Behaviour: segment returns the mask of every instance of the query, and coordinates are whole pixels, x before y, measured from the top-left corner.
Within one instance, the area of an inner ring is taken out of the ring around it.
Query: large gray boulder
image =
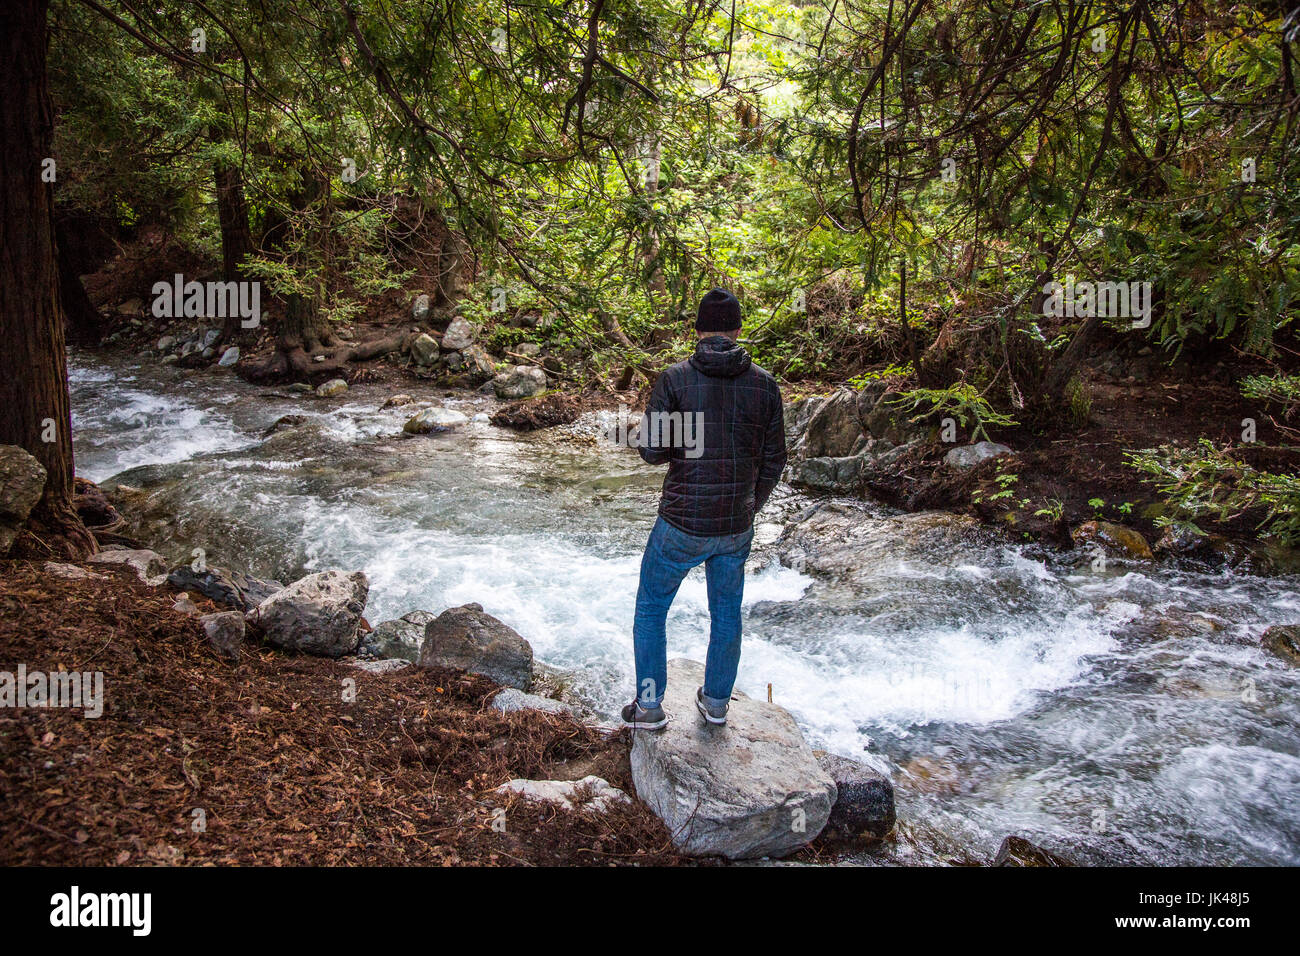
[[[484,675],[505,686],[527,691],[531,685],[533,656],[531,645],[509,626],[484,611],[480,604],[472,603],[446,610],[427,625],[418,664],[421,668],[446,667]]]
[[[790,713],[776,705],[733,694],[726,726],[707,725],[697,712],[693,698],[705,675],[702,663],[676,658],[669,662],[664,708],[674,717],[664,731],[635,731],[631,756],[632,776],[638,796],[665,822],[677,847],[686,854],[743,859],[790,854],[816,837],[825,825],[837,797],[834,781],[819,765]]]
[[[421,410],[406,422],[403,428],[404,433],[419,435],[452,430],[470,421],[469,417],[455,410],[438,407],[429,407]]]
[[[493,380],[493,385],[496,395],[502,399],[512,400],[530,397],[546,390],[547,380],[545,372],[537,367],[520,365],[508,369],[496,375]]]
[[[430,366],[437,360],[439,353],[439,347],[437,341],[426,333],[422,333],[411,341],[410,348],[412,359],[420,366]]]
[[[811,414],[794,450],[798,457],[809,458],[846,458],[855,454],[863,445],[865,438],[857,409],[857,393],[847,389],[840,389],[820,404]]]
[[[474,327],[463,317],[457,316],[451,322],[443,334],[441,346],[444,351],[460,351],[468,348],[473,344],[475,333]]]
[[[332,570],[306,576],[269,597],[248,614],[248,619],[263,628],[267,641],[280,648],[335,658],[356,652],[360,641],[359,626],[368,595],[368,579],[364,573]]]
[[[40,499],[46,479],[46,470],[37,459],[20,447],[12,445],[0,445],[0,555],[6,554],[25,525],[32,509]]]

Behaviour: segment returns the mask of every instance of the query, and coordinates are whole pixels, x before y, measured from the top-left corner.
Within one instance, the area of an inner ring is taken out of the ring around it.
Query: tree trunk
[[[220,227],[223,263],[222,274],[223,281],[239,281],[244,278],[241,271],[241,264],[246,256],[255,250],[249,222],[249,214],[243,186],[242,172],[238,166],[218,161],[214,166],[215,189]],[[223,341],[231,341],[241,334],[241,320],[239,316],[226,317],[223,329]]]
[[[3,346],[0,350],[0,443],[21,446],[40,461],[47,471],[44,493],[31,515],[27,534],[16,546],[20,549],[75,559],[93,554],[98,547],[72,505],[74,470],[62,311],[59,296],[59,270],[54,236],[52,184],[42,180],[45,159],[52,157],[53,121],[46,70],[47,0],[10,0],[0,6],[0,77],[6,94],[0,98],[0,128],[5,146],[7,181],[0,193],[0,318],[3,322]]]
[[[107,321],[91,301],[81,282],[61,230],[56,226],[55,232],[56,240],[60,299],[65,317],[68,340],[79,345],[97,345],[107,330]]]

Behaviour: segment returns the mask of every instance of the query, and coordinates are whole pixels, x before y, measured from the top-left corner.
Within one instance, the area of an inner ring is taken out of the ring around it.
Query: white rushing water
[[[780,565],[770,542],[812,502],[782,487],[759,528],[745,594],[746,628],[739,689],[788,706],[814,745],[859,758],[891,773],[898,788],[900,837],[880,853],[887,860],[927,862],[961,855],[988,856],[1007,833],[1019,833],[1088,861],[1167,863],[1300,863],[1300,713],[1296,672],[1259,649],[1267,625],[1300,620],[1300,588],[1294,580],[1168,568],[1117,568],[1101,576],[1057,556],[995,542],[900,552],[892,546],[903,525],[890,511],[860,505],[872,542],[850,580],[813,577]],[[333,401],[256,388],[232,377],[74,356],[71,372],[78,474],[146,489],[156,511],[180,516],[152,545],[176,562],[203,546],[210,561],[282,580],[327,567],[364,570],[370,578],[370,621],[476,601],[528,638],[540,662],[573,672],[575,690],[607,713],[632,693],[630,628],[641,548],[652,523],[661,473],[625,450],[517,435],[477,422],[453,434],[408,438],[399,433],[411,409],[378,410],[386,392],[364,385]],[[703,658],[709,625],[703,575],[697,570],[682,587],[669,621],[670,654]],[[265,428],[286,413],[307,416],[308,426],[263,440]],[[437,401],[473,414],[492,402],[459,392]]]

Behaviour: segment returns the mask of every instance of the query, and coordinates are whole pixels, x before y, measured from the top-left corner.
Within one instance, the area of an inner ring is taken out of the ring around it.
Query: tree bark
[[[20,446],[38,459],[48,472],[43,495],[32,513],[27,532],[16,548],[78,560],[96,552],[97,546],[72,504],[74,469],[59,270],[54,236],[52,183],[43,181],[44,161],[53,156],[53,118],[47,79],[47,0],[9,0],[0,6],[0,83],[6,94],[0,98],[0,128],[5,146],[7,181],[0,193],[0,319],[3,323],[3,346],[0,350],[0,443]]]
[[[218,161],[214,166],[215,189],[220,227],[223,263],[222,274],[223,281],[239,281],[243,279],[241,264],[246,256],[255,250],[249,222],[249,213],[244,191],[242,172],[238,166]],[[231,341],[241,334],[241,321],[239,316],[226,317],[223,329],[223,341]]]

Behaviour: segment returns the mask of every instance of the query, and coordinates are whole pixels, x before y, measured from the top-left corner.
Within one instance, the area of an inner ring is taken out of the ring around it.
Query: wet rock
[[[403,431],[409,434],[421,435],[436,432],[448,431],[469,422],[468,416],[456,411],[439,407],[423,409],[407,421],[403,427]]]
[[[246,612],[252,610],[268,598],[285,587],[281,583],[262,579],[214,566],[208,566],[202,571],[195,571],[191,565],[181,565],[172,569],[167,578],[167,582],[179,590],[196,592],[220,605]]]
[[[18,535],[26,525],[30,512],[42,495],[46,478],[46,470],[36,458],[20,447],[12,445],[0,445],[0,556],[8,553]]]
[[[475,336],[475,328],[463,317],[458,316],[453,319],[443,334],[441,346],[444,351],[461,351],[468,348],[473,344]]]
[[[177,340],[175,336],[171,335],[165,335],[160,337],[156,345],[158,352],[165,353],[175,347]]]
[[[982,441],[974,444],[952,448],[944,457],[944,465],[962,470],[971,468],[985,460],[1005,454],[1014,454],[1013,450],[1007,446],[989,441]]]
[[[1154,556],[1150,546],[1144,537],[1137,531],[1111,522],[1092,520],[1082,524],[1071,531],[1071,536],[1076,546],[1084,546],[1095,542],[1104,547],[1106,551],[1123,557],[1150,561]]]
[[[317,396],[324,397],[330,397],[340,395],[348,391],[348,386],[346,381],[340,378],[336,378],[328,381],[316,388],[315,392]]]
[[[433,364],[439,357],[439,347],[437,341],[430,335],[423,333],[411,341],[410,349],[412,359],[420,366],[427,367]]]
[[[512,686],[501,691],[491,699],[490,706],[503,713],[511,713],[523,710],[537,710],[550,713],[572,714],[574,711],[572,707],[558,700],[524,692]]]
[[[865,837],[882,837],[892,829],[896,821],[894,788],[890,780],[860,762],[822,751],[814,751],[817,761],[835,783],[837,796],[823,834],[833,839],[849,840]]]
[[[156,587],[167,581],[167,562],[162,556],[151,550],[111,549],[102,551],[88,559],[91,563],[120,564],[131,568],[142,582]]]
[[[472,603],[446,610],[426,626],[419,661],[420,668],[446,667],[484,675],[505,686],[527,691],[531,685],[533,654],[531,645],[515,631],[493,616],[484,612],[481,605]]]
[[[177,364],[179,360],[179,356],[175,354],[168,354],[163,356],[159,361],[159,365],[172,365]]]
[[[263,432],[262,437],[266,438],[277,432],[299,426],[307,423],[311,420],[308,416],[300,415],[286,415],[279,418]]]
[[[1073,862],[1042,848],[1023,838],[1009,834],[1003,841],[992,863],[996,867],[1073,867]]]
[[[1268,628],[1265,632],[1262,639],[1263,646],[1281,659],[1294,666],[1300,665],[1300,626],[1292,625],[1280,625]]]
[[[915,413],[906,411],[899,405],[899,394],[885,392],[883,383],[874,383],[872,387],[862,390],[858,396],[858,412],[864,431],[876,439],[885,439],[897,445],[901,445],[924,438],[927,430],[923,425],[910,420]]]
[[[528,800],[551,803],[569,810],[584,812],[602,812],[619,803],[631,803],[630,798],[621,790],[612,786],[605,779],[592,775],[576,781],[513,779],[495,789],[495,793],[503,795],[518,794]]]
[[[198,619],[203,627],[209,644],[216,654],[226,660],[235,661],[239,659],[245,635],[245,622],[243,614],[237,611],[227,611],[203,615]]]
[[[216,329],[208,329],[203,332],[201,338],[201,347],[205,350],[214,347],[216,343],[220,338],[221,334],[220,330]]]
[[[787,449],[793,451],[801,439],[810,418],[826,400],[826,396],[808,396],[786,404],[783,410]]]
[[[313,387],[309,384],[304,382],[296,382],[287,386],[287,390],[292,393],[299,393],[303,394],[310,393],[314,391]]]
[[[703,665],[686,659],[670,660],[664,707],[675,719],[661,732],[633,732],[632,774],[638,796],[665,822],[676,846],[686,854],[737,859],[787,855],[816,837],[825,826],[836,798],[836,785],[819,765],[791,715],[781,707],[733,693],[726,726],[708,725],[698,716],[694,701],[695,690],[703,681]]]
[[[405,393],[401,393],[396,395],[391,396],[382,404],[381,409],[385,409],[407,405],[414,403],[415,399],[410,395]]]
[[[513,400],[534,396],[546,390],[547,380],[544,370],[531,366],[515,366],[496,375],[493,380],[494,391],[499,398]]]
[[[775,547],[783,564],[797,569],[849,579],[870,579],[884,565],[916,556],[950,551],[977,540],[980,522],[975,517],[935,511],[900,515],[879,515],[868,507],[833,501],[820,504],[787,526]]]
[[[427,624],[434,619],[434,615],[424,611],[414,611],[398,619],[384,622],[375,627],[370,635],[381,657],[402,659],[414,663],[418,661],[424,638],[424,631]]]
[[[360,642],[361,617],[368,595],[368,579],[364,573],[332,570],[310,575],[275,593],[249,612],[248,618],[263,629],[267,641],[280,648],[335,658],[355,652]]]
[[[571,396],[554,393],[537,398],[513,402],[504,406],[491,415],[490,421],[496,425],[522,431],[529,431],[574,423],[580,415],[581,409],[579,402]]]
[[[234,365],[240,360],[240,350],[238,346],[230,346],[224,350],[218,363],[219,367],[229,367]]]
[[[443,355],[442,360],[443,367],[450,372],[457,372],[466,366],[466,361],[463,355],[459,352],[448,352]]]

